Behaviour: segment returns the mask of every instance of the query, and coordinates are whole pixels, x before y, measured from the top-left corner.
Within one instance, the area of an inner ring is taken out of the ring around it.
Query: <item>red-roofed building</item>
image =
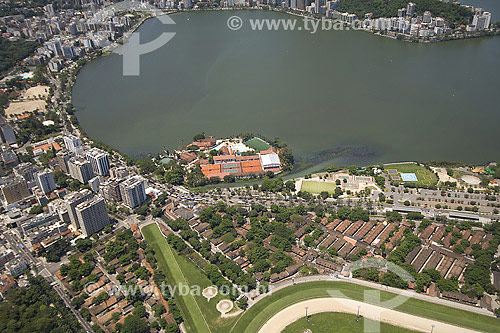
[[[62,149],[60,145],[56,142],[51,142],[53,143],[48,143],[37,146],[33,148],[33,154],[36,156],[40,155],[40,154],[48,152],[49,150],[53,150],[58,151]]]
[[[216,139],[212,137],[205,139],[203,139],[192,142],[192,145],[198,146],[200,148],[204,149],[213,147],[216,143]]]
[[[220,164],[225,163],[236,162],[236,158],[235,155],[220,155],[218,156],[214,156],[213,159],[215,164]]]
[[[221,171],[220,164],[208,164],[206,165],[201,165],[200,167],[205,177],[210,178],[216,175],[220,174]]]
[[[250,160],[246,161],[242,161],[241,164],[241,170],[243,175],[258,174],[259,174],[263,173],[260,161],[258,160]]]
[[[189,163],[195,160],[196,158],[196,154],[192,152],[181,152],[179,157],[180,157],[181,160],[184,160],[188,162]]]

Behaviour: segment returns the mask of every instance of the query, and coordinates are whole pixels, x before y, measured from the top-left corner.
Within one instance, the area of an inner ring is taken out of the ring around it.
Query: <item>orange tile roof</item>
[[[245,173],[255,173],[262,172],[262,168],[259,160],[251,160],[249,161],[242,161],[241,164],[242,172]]]
[[[218,161],[231,160],[235,160],[235,155],[218,155],[220,156],[215,156],[213,157],[214,161]]]
[[[180,159],[185,160],[189,163],[190,162],[196,159],[196,154],[195,154],[191,152],[184,152],[180,153]]]
[[[220,172],[220,164],[209,164],[207,165],[201,165],[200,167],[203,173],[204,172],[213,172],[215,171]]]
[[[215,174],[219,174],[221,172],[220,169],[220,164],[210,164],[208,165],[202,165],[200,166],[202,171],[205,176],[205,177],[209,178],[215,175]]]
[[[262,155],[269,154],[277,151],[276,150],[274,147],[271,147],[266,150],[260,151],[261,156]]]
[[[38,146],[34,147],[33,150],[35,151],[41,149],[45,151],[46,152],[50,150],[50,149],[54,149],[54,150],[58,151],[62,149],[60,145],[56,142],[52,142],[52,143],[45,144]]]
[[[259,155],[250,155],[248,156],[240,156],[236,157],[236,160],[239,161],[252,161],[257,160],[258,162],[259,158],[260,160]]]

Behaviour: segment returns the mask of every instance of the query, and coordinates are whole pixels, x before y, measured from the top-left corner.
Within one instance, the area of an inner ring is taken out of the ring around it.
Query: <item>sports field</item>
[[[306,180],[302,181],[301,191],[312,193],[319,194],[324,191],[328,192],[329,194],[333,194],[336,186],[334,183],[325,182],[321,182],[310,180]]]
[[[410,182],[417,185],[426,186],[437,185],[438,179],[435,174],[424,167],[413,163],[406,163],[402,164],[396,164],[384,165],[385,168],[392,180],[401,181],[401,173],[407,173],[409,174],[414,173],[418,180],[419,181],[414,182]]]
[[[268,143],[261,139],[256,137],[253,138],[245,142],[245,145],[257,151],[261,151],[269,149],[271,147]]]
[[[211,281],[205,275],[192,261],[178,254],[171,248],[166,240],[161,233],[156,224],[151,224],[142,229],[143,234],[148,244],[154,248],[159,267],[165,272],[171,285],[182,283],[184,285],[195,286],[199,286],[201,290],[212,285]],[[216,303],[223,299],[228,299],[227,296],[218,295],[209,301],[203,296],[189,294],[175,298],[184,318],[185,322],[184,324],[188,332],[228,332],[237,317],[232,318],[222,319],[216,308]]]
[[[361,318],[356,322],[356,315],[343,313],[328,312],[330,313],[320,313],[309,316],[309,322],[306,321],[306,318],[302,318],[286,327],[281,333],[302,333],[309,329],[315,333],[344,332],[364,332],[364,321],[373,321],[365,318]],[[381,322],[380,325],[380,331],[386,333],[395,333],[414,332],[407,329]]]
[[[232,332],[257,332],[270,318],[283,309],[301,301],[318,298],[331,296],[327,293],[334,290],[342,292],[349,299],[364,301],[364,290],[371,290],[369,288],[358,285],[340,281],[321,281],[319,282],[311,282],[299,284],[282,289],[264,298],[246,311],[232,328]],[[486,332],[500,332],[500,319],[485,316],[474,313],[416,299],[409,298],[405,303],[393,309],[398,311],[463,327]],[[383,302],[394,297],[392,293],[381,291],[381,298]]]

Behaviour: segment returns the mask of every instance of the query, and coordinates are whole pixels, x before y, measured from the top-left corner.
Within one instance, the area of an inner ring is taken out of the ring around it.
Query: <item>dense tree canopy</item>
[[[357,15],[359,18],[363,18],[366,13],[373,13],[373,18],[382,17],[393,17],[398,15],[398,9],[407,7],[407,4],[411,1],[405,0],[342,0],[338,8],[339,11],[352,13]],[[469,24],[473,14],[469,9],[464,7],[450,3],[445,3],[438,0],[412,0],[416,5],[416,11],[417,15],[421,15],[426,11],[430,11],[432,15],[442,17],[449,21],[449,23],[456,26],[462,24]]]
[[[35,277],[29,276],[29,280],[30,286],[26,288],[18,288],[10,291],[5,299],[0,305],[0,331],[4,332],[83,332],[76,319],[64,305],[59,297],[47,282],[41,277]]]

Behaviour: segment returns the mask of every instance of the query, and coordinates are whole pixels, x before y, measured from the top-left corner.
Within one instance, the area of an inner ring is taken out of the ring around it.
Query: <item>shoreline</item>
[[[297,172],[292,172],[285,175],[286,179],[290,179],[298,177],[304,174],[322,171],[341,157],[354,158],[363,156],[362,154],[350,153],[352,154],[342,152],[326,158],[320,156],[326,152],[318,152],[313,155],[305,157],[299,156],[300,163],[296,163]],[[146,21],[155,17],[149,15],[141,17],[137,23],[128,31],[124,33],[117,42],[105,48],[101,48],[103,54],[89,57],[83,66],[78,65],[74,72],[77,77],[81,69],[87,64],[102,57],[109,55],[113,46],[117,44],[125,43],[133,32],[137,31]],[[160,15],[177,15],[183,13],[211,11],[238,11],[253,10],[268,11],[260,7],[243,7],[241,8],[216,8],[212,9],[208,8],[188,10],[180,10],[162,11]],[[101,142],[90,137],[78,123],[79,130],[83,132],[84,136],[88,139],[94,142],[105,145],[123,156],[134,159],[139,159],[162,152],[163,151],[143,152],[131,155],[126,154],[104,142]],[[401,163],[401,162],[385,160],[381,162],[355,163],[339,163],[338,166],[347,166],[351,165],[366,166],[372,164]],[[303,15],[289,11],[278,10],[270,7],[269,11],[286,14],[297,17],[307,17],[318,20],[318,18],[310,17],[304,13]],[[71,93],[69,102],[72,103],[73,88],[76,82],[76,78],[74,82],[69,82]],[[484,162],[459,162],[466,164],[476,164],[480,165],[489,163],[493,160],[489,160]],[[332,151],[339,150],[350,150],[350,146],[333,148]],[[372,32],[375,35],[396,39],[398,38]],[[419,163],[426,163],[430,161],[413,160]],[[75,110],[75,115],[78,119],[77,111],[78,112],[83,110]],[[371,32],[363,29],[355,29],[367,32]],[[255,182],[255,180],[249,179],[249,183]],[[463,39],[476,38],[481,37],[469,37]],[[328,165],[320,166],[327,163]],[[337,21],[335,20],[328,19],[332,21]]]

